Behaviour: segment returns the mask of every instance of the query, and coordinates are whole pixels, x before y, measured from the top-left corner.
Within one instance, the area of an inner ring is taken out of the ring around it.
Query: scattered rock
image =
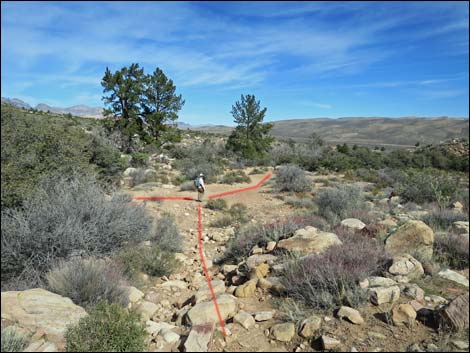
[[[272,252],[275,248],[277,243],[274,241],[269,241],[266,246],[266,251],[268,252]]]
[[[267,321],[273,318],[274,312],[272,311],[261,311],[255,313],[255,321],[259,322],[262,321]]]
[[[314,336],[316,332],[320,329],[322,320],[319,316],[313,315],[301,322],[299,335],[305,338],[309,338]]]
[[[457,283],[468,288],[469,286],[469,281],[465,276],[461,275],[456,272],[449,269],[448,269],[440,271],[437,275],[439,275],[438,276]]]
[[[205,324],[193,325],[190,333],[185,343],[184,342],[184,347],[186,352],[208,352],[208,345],[211,340],[212,336],[214,332],[214,323],[207,323]]]
[[[392,320],[394,324],[394,325],[399,326],[405,325],[409,327],[413,326],[414,323],[417,315],[416,312],[413,307],[409,304],[400,304],[393,307],[392,312]]]
[[[408,281],[420,278],[424,275],[424,271],[423,267],[420,262],[410,255],[409,254],[406,254],[393,257],[392,264],[387,271],[392,275],[396,277],[394,278],[399,281],[406,277]]]
[[[130,303],[135,303],[137,302],[144,297],[144,293],[132,286],[128,286],[130,287],[127,287],[128,294],[128,298]]]
[[[457,221],[453,223],[453,230],[458,234],[468,234],[469,232],[469,222],[467,221]]]
[[[211,299],[211,294],[210,289],[207,283],[205,283],[200,287],[198,291],[195,295],[195,302],[198,303],[206,300]],[[221,280],[216,280],[212,281],[212,287],[215,295],[223,294],[226,290],[224,282]]]
[[[189,310],[187,314],[187,318],[190,324],[195,325],[210,323],[218,324],[219,320],[212,301],[197,303],[194,307]],[[235,316],[237,309],[235,298],[231,295],[223,294],[218,297],[217,301],[222,319],[224,321]]]
[[[458,349],[461,350],[467,350],[468,352],[469,346],[469,342],[458,340],[452,340],[450,343]]]
[[[403,288],[403,293],[407,296],[411,298],[416,300],[421,301],[424,299],[424,290],[420,288],[417,284],[412,283],[410,284],[405,284]]]
[[[297,252],[304,254],[315,253],[320,253],[333,245],[343,244],[342,243],[336,234],[321,231],[316,228],[308,225],[306,228],[300,229],[295,232],[293,237],[279,241],[277,245],[278,248],[290,251]]]
[[[339,346],[341,342],[338,340],[332,337],[323,335],[322,337],[321,335],[321,340],[322,346],[324,350],[330,350],[334,349]]]
[[[394,286],[398,283],[392,279],[383,277],[375,276],[369,276],[371,277],[367,277],[368,285],[366,288],[368,287],[372,288],[377,287],[389,287]]]
[[[254,326],[255,324],[255,320],[252,315],[244,311],[240,311],[234,318],[233,320],[235,323],[239,323],[240,325],[246,329],[248,329]]]
[[[418,220],[411,220],[408,221],[397,229],[387,239],[385,243],[385,250],[394,255],[402,255],[408,253],[412,249],[421,255],[423,259],[428,259],[429,261],[432,257],[434,237],[434,233],[432,229],[423,222]]]
[[[447,305],[441,309],[438,312],[441,323],[445,326],[447,326],[456,331],[464,330],[469,328],[469,293],[459,296],[453,300]]]
[[[162,284],[162,287],[165,288],[170,288],[172,287],[177,288],[183,290],[187,288],[189,284],[184,281],[180,280],[171,280],[173,281],[168,281]]]
[[[180,335],[172,331],[167,329],[163,329],[160,333],[160,334],[167,343],[172,344],[180,341]]]
[[[268,264],[264,263],[262,264],[261,264],[252,269],[250,273],[250,279],[257,279],[266,277],[268,275],[269,271],[270,268]]]
[[[277,258],[277,257],[271,254],[264,254],[260,255],[253,255],[246,259],[246,263],[248,267],[250,270],[263,263],[267,263],[270,265],[274,264],[274,263]]]
[[[348,218],[341,221],[341,225],[347,228],[354,230],[362,230],[367,225],[358,219],[354,218]]]
[[[384,303],[391,303],[395,302],[399,299],[400,295],[400,288],[397,286],[393,286],[389,287],[377,287],[369,289],[370,297],[371,302],[376,305],[380,305]]]
[[[137,308],[137,312],[140,314],[143,321],[147,321],[150,320],[157,311],[159,307],[155,304],[151,302],[146,301],[142,301],[138,307]]]
[[[281,323],[283,324],[278,324],[274,325],[271,329],[271,333],[276,340],[286,342],[290,342],[295,334],[295,324],[293,323]]]
[[[226,275],[237,271],[238,267],[237,265],[224,265],[222,268],[222,272]]]
[[[242,285],[237,287],[235,291],[235,296],[241,298],[248,298],[254,296],[256,289],[258,280],[256,279],[252,279]]]
[[[343,306],[338,310],[337,315],[340,318],[345,318],[352,323],[355,324],[359,325],[364,323],[364,320],[358,311],[352,308],[345,306]]]

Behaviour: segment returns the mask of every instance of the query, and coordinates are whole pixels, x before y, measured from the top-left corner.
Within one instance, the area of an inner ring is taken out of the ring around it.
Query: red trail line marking
[[[189,196],[170,197],[167,197],[157,196],[155,197],[137,197],[134,199],[139,200],[149,200],[153,201],[162,200],[181,200],[194,201],[194,198]]]
[[[211,195],[207,198],[211,199],[218,198],[224,196],[230,195],[246,191],[253,190],[258,188],[272,176],[272,174],[268,173],[258,183],[252,186],[240,189],[234,190],[229,191],[217,194]]]
[[[202,242],[202,225],[201,206],[199,203],[198,208],[198,243],[199,253],[203,267],[206,278],[214,304],[216,311],[222,330],[224,336],[227,336],[225,329],[224,322],[221,316],[220,312],[213,289],[209,273],[208,272],[203,253]]]

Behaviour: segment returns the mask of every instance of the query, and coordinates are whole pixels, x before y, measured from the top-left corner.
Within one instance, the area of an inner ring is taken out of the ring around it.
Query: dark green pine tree
[[[128,152],[131,152],[132,139],[134,134],[145,135],[144,123],[141,117],[140,110],[141,97],[144,87],[144,76],[143,69],[139,68],[139,64],[133,63],[128,68],[124,67],[114,73],[107,68],[101,83],[103,87],[103,94],[109,94],[102,97],[106,107],[104,111],[108,124],[111,128],[119,130],[125,138],[126,145],[122,147]]]
[[[142,114],[147,124],[148,130],[152,138],[160,144],[163,142],[161,138],[163,134],[171,135],[171,130],[176,131],[169,124],[178,119],[178,114],[185,102],[180,95],[175,94],[176,87],[171,79],[168,78],[158,66],[152,75],[147,75],[145,79],[145,88],[142,100]]]
[[[274,139],[268,135],[269,131],[273,125],[268,123],[262,124],[267,108],[261,109],[259,100],[257,102],[254,95],[241,96],[241,101],[237,101],[232,108],[231,113],[237,126],[229,137],[226,147],[228,149],[241,154],[244,158],[253,160],[264,157]]]

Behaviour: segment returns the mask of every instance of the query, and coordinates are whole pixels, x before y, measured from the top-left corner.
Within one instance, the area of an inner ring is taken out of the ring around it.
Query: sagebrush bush
[[[239,223],[243,223],[248,221],[248,219],[247,210],[248,210],[246,205],[242,203],[236,203],[231,205],[230,210],[229,208],[228,213],[234,222]]]
[[[311,186],[309,182],[305,177],[305,173],[302,169],[297,166],[291,165],[285,166],[279,168],[276,172],[275,185],[275,189],[280,192],[285,191],[306,192],[311,190]]]
[[[316,205],[315,204],[311,198],[305,198],[307,197],[302,198],[296,197],[285,197],[285,202],[289,205],[295,208],[305,208],[309,209],[314,207]]]
[[[205,207],[210,209],[213,210],[222,210],[227,208],[227,203],[225,199],[219,198],[217,199],[212,199],[207,202]]]
[[[109,304],[105,300],[96,305],[94,309],[90,311],[89,315],[80,319],[77,325],[71,326],[67,329],[65,336],[66,342],[66,350],[70,352],[140,352],[146,351],[146,343],[147,333],[144,326],[140,321],[140,316],[135,312],[131,312],[117,304]]]
[[[20,332],[13,326],[9,326],[1,329],[1,352],[22,352],[26,347],[28,343],[27,337]]]
[[[469,264],[469,238],[458,234],[436,234],[433,246],[433,259],[442,265],[461,270],[468,268]]]
[[[196,187],[194,186],[194,182],[192,181],[185,181],[187,182],[183,182],[180,186],[180,191],[196,191]]]
[[[116,260],[122,267],[125,275],[134,280],[137,280],[140,273],[144,273],[151,276],[168,276],[179,266],[179,262],[175,257],[173,252],[163,250],[157,245],[153,244],[149,246],[140,244],[142,245],[128,247],[117,253]]]
[[[253,175],[262,174],[266,173],[268,170],[267,168],[254,168],[249,174],[249,175]]]
[[[363,208],[363,196],[360,188],[348,185],[342,185],[336,188],[326,189],[319,192],[316,196],[315,201],[318,207],[318,214],[324,217],[334,224],[341,220],[349,217],[352,212]]]
[[[176,223],[173,215],[165,213],[159,216],[155,222],[155,228],[152,233],[153,235],[149,239],[163,251],[178,252],[182,252],[182,237],[179,231],[178,227]]]
[[[70,298],[74,303],[88,309],[92,307],[102,300],[106,300],[111,303],[117,303],[127,307],[128,301],[127,293],[123,285],[125,282],[122,274],[118,268],[107,262],[91,258],[89,259],[74,259],[67,262],[62,262],[46,274],[47,286],[49,290],[62,296]]]
[[[360,287],[358,283],[368,276],[378,274],[385,269],[385,265],[389,262],[389,258],[375,242],[361,236],[350,234],[342,238],[343,244],[332,246],[320,254],[311,254],[305,258],[295,259],[288,263],[282,275],[282,282],[285,287],[287,296],[295,299],[315,309],[329,310],[344,305],[356,307],[367,299],[366,294]]]
[[[145,153],[135,152],[131,154],[131,159],[130,163],[132,167],[137,168],[143,168],[148,166],[149,156]]]
[[[131,204],[132,196],[119,194],[106,195],[93,177],[75,174],[69,177],[58,176],[44,180],[35,196],[25,203],[23,209],[4,209],[1,214],[1,266],[2,282],[13,278],[20,284],[21,279],[30,280],[29,286],[40,284],[42,275],[53,266],[58,259],[67,259],[73,254],[97,255],[108,254],[121,247],[125,241],[131,243],[145,240],[149,235],[152,220],[146,213],[144,207]]]
[[[220,182],[224,184],[244,183],[248,183],[252,181],[251,180],[249,176],[247,176],[245,172],[241,170],[237,170],[239,171],[233,171],[226,173],[223,177]]]
[[[468,215],[464,213],[455,211],[454,210],[434,208],[426,215],[422,216],[422,221],[435,230],[433,231],[441,230],[445,230],[443,231],[449,230],[452,226],[454,222],[461,221],[468,221]]]
[[[209,225],[212,227],[221,228],[229,226],[233,223],[233,220],[231,216],[229,215],[223,215],[214,221]]]

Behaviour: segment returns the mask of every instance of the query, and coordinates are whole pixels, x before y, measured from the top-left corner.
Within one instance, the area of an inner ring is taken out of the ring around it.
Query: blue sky
[[[102,106],[100,81],[107,66],[113,71],[137,61],[149,74],[158,66],[171,78],[187,102],[179,115],[181,121],[197,124],[232,124],[231,107],[241,94],[254,94],[268,110],[265,120],[325,117],[378,116],[394,117],[409,116],[442,116],[469,117],[469,2],[135,2],[1,2],[1,84],[2,96],[20,98],[33,105],[41,102],[56,106],[87,105]]]

